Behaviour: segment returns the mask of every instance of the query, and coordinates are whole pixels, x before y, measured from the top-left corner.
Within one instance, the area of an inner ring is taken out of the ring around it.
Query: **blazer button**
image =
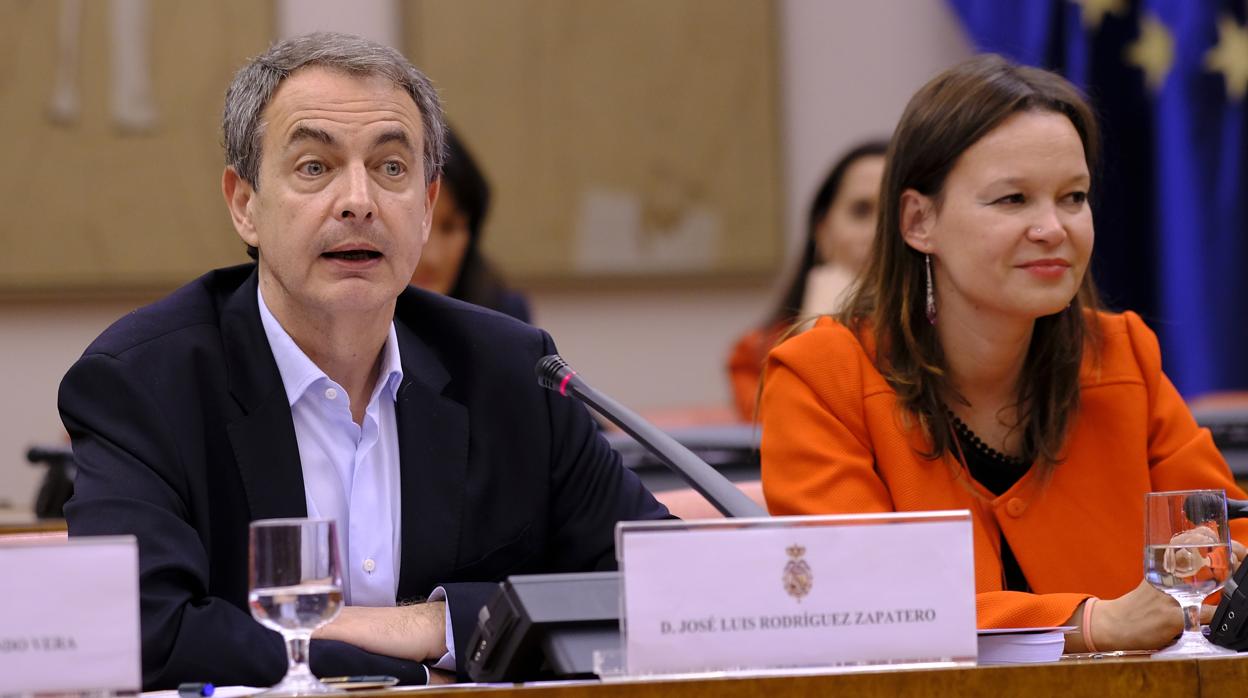
[[[1010,516],[1016,518],[1021,517],[1027,508],[1027,502],[1020,498],[1011,498],[1006,504],[1006,513]]]

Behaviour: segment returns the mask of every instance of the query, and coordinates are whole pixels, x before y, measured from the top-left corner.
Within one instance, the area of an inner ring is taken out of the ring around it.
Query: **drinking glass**
[[[1157,657],[1180,657],[1234,654],[1233,651],[1213,645],[1202,635],[1199,617],[1202,602],[1210,594],[1221,588],[1230,575],[1230,540],[1227,522],[1226,499],[1224,490],[1191,490],[1183,491],[1149,493],[1145,495],[1145,535],[1144,568],[1146,578],[1153,586],[1174,598],[1182,606],[1185,630],[1175,643],[1153,655]]]
[[[342,586],[335,521],[326,519],[272,519],[253,522],[250,527],[249,604],[253,617],[263,625],[281,633],[285,639],[288,656],[288,669],[284,678],[262,696],[300,696],[338,692],[319,681],[311,672],[308,663],[310,638],[314,630],[335,618],[342,605]]]

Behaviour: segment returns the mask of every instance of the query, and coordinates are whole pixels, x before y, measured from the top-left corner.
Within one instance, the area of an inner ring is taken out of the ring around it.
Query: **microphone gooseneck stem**
[[[570,393],[589,405],[649,450],[727,517],[742,518],[769,516],[766,511],[742,492],[725,477],[703,461],[669,435],[650,424],[628,408],[586,384],[569,368],[566,373],[559,374],[551,389],[566,395]]]

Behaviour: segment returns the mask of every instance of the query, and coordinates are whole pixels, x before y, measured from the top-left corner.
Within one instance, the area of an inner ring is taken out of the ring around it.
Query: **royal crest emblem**
[[[790,559],[785,566],[782,578],[785,591],[800,602],[803,597],[808,594],[813,585],[813,573],[809,565],[803,558],[805,551],[804,546],[795,544],[785,549]]]

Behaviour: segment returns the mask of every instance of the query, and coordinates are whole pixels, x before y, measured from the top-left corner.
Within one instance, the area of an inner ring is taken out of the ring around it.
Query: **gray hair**
[[[373,76],[386,78],[409,94],[419,109],[423,131],[423,161],[426,185],[440,175],[445,156],[446,126],[440,100],[430,80],[395,49],[356,36],[340,33],[320,32],[278,41],[236,73],[226,93],[222,127],[227,164],[258,191],[262,131],[262,113],[282,81],[302,67],[321,66],[343,71],[355,76]]]

